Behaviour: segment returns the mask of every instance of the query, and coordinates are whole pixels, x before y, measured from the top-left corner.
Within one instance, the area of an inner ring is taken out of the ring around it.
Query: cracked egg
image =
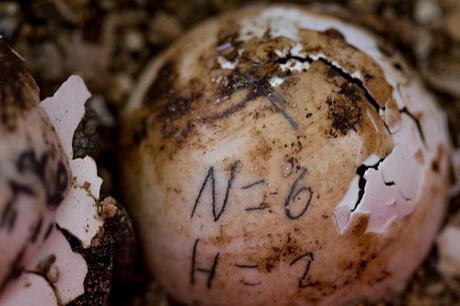
[[[98,243],[107,235],[101,230],[105,220],[99,215],[99,191],[102,181],[97,175],[97,167],[92,157],[74,158],[72,143],[74,133],[85,112],[84,105],[90,95],[82,80],[75,76],[70,77],[53,96],[39,103],[38,88],[19,56],[2,41],[0,41],[0,207],[0,305],[5,306],[35,305],[39,306],[78,305],[101,305],[99,288],[88,288],[88,282],[94,284],[110,280],[111,270],[98,274],[93,271],[104,264],[102,254],[90,258],[85,253],[98,247]]]
[[[402,289],[413,272],[427,254],[441,221],[446,206],[450,149],[445,117],[415,74],[387,44],[363,29],[332,16],[295,7],[277,6],[265,7],[255,6],[216,18],[202,24],[184,36],[148,66],[126,108],[122,158],[126,202],[130,204],[138,226],[148,269],[175,300],[191,305],[338,305],[357,300],[375,300]]]

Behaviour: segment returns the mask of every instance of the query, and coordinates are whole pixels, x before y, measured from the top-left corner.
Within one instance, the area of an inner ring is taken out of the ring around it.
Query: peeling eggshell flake
[[[419,80],[398,55],[388,57],[380,48],[384,43],[365,30],[331,15],[311,12],[294,6],[256,6],[216,18],[194,29],[149,64],[130,100],[125,112],[122,158],[125,197],[136,218],[148,268],[174,299],[189,305],[340,305],[359,299],[375,300],[402,289],[431,246],[445,209],[448,189],[448,163],[451,153],[445,117]],[[231,51],[222,53],[220,45]]]
[[[89,268],[83,256],[72,251],[70,244],[63,232],[76,237],[83,247],[92,247],[91,242],[104,224],[98,213],[99,194],[102,181],[97,175],[97,167],[95,161],[89,157],[73,159],[72,144],[73,135],[85,112],[84,104],[89,97],[89,92],[81,79],[73,75],[58,90],[54,96],[38,104],[38,89],[19,58],[4,43],[0,41],[0,65],[2,69],[0,84],[2,97],[0,104],[0,195],[0,305],[10,306],[29,305],[66,305],[85,294],[85,283]]]
[[[72,141],[74,132],[84,115],[85,111],[84,105],[90,96],[90,93],[84,84],[82,79],[76,76],[71,76],[66,82],[62,84],[58,91],[53,96],[43,100],[40,104],[41,108],[45,110],[51,122],[55,128],[61,140],[64,150],[68,156],[73,157]]]
[[[97,167],[95,162],[91,157],[87,156],[83,158],[70,159],[70,166],[72,173],[72,185],[67,198],[65,198],[58,210],[56,220],[58,225],[62,228],[66,229],[80,240],[85,248],[90,246],[92,240],[100,230],[103,224],[103,220],[98,213],[97,201],[99,200],[99,193],[102,182],[101,178],[97,176]],[[53,97],[45,99],[40,105],[46,111],[57,130],[61,139],[63,139],[64,148],[69,157],[73,155],[72,146],[73,133],[84,115],[85,110],[84,105],[90,96],[89,92],[81,79],[76,76],[71,76],[60,88]]]
[[[91,246],[92,239],[97,235],[103,225],[103,221],[98,212],[98,203],[100,187],[102,183],[102,179],[97,176],[97,169],[95,161],[91,158],[87,156],[82,159],[78,158],[71,161],[70,164],[72,170],[72,174],[75,175],[68,197],[66,197],[57,211],[56,221],[59,226],[69,231],[82,242],[83,247],[87,248]],[[81,216],[75,219],[75,215]]]

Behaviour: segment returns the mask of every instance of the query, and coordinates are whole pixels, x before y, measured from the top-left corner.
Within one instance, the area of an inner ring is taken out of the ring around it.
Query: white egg
[[[255,6],[213,19],[192,30],[151,63],[142,77],[126,109],[122,158],[125,197],[136,219],[148,269],[173,298],[189,305],[233,306],[238,305],[338,305],[360,299],[375,300],[402,289],[413,272],[428,252],[445,210],[450,150],[445,118],[419,80],[396,53],[381,52],[386,44],[365,30],[332,16],[311,12],[298,7],[274,6]]]
[[[87,273],[96,265],[98,270],[107,263],[98,261],[97,255],[93,255],[88,265],[83,255],[71,250],[94,248],[106,237],[102,228],[104,221],[99,214],[99,192],[102,181],[97,175],[97,165],[91,157],[73,158],[72,142],[74,133],[85,112],[84,104],[90,95],[82,80],[78,77],[72,76],[61,86],[54,96],[46,99],[39,104],[38,88],[18,55],[0,40],[0,231],[0,306],[20,306],[24,305],[51,306],[66,305],[75,301],[88,305],[99,305],[98,298],[101,293],[99,288],[92,288],[89,296],[85,281],[95,284],[110,281],[111,271]],[[112,250],[104,250],[105,261],[112,254]],[[67,238],[71,235],[74,239],[72,248]]]
[[[20,59],[4,42],[0,42],[0,57],[1,75],[0,88],[1,92],[0,103],[0,252],[0,288],[4,287],[9,279],[17,276],[24,267],[25,263],[36,253],[54,224],[56,210],[66,194],[70,185],[70,171],[67,157],[63,151],[56,133],[43,110],[37,107],[39,102],[38,89],[35,83]]]

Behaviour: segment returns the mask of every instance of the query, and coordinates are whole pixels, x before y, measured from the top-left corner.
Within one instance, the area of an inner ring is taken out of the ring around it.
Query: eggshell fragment
[[[97,176],[96,169],[96,165],[93,159],[88,156],[83,159],[76,159],[71,161],[71,167],[85,176],[76,176],[69,194],[57,211],[57,222],[61,227],[66,229],[79,239],[85,248],[90,247],[92,240],[100,230],[103,224],[103,220],[98,213],[97,201],[102,180]],[[75,218],[75,215],[82,216],[79,218]]]
[[[72,187],[69,195],[63,202],[57,212],[57,223],[63,228],[68,230],[80,240],[85,248],[89,247],[92,240],[103,226],[103,221],[98,214],[97,201],[99,198],[99,191],[103,180],[97,176],[97,167],[95,162],[91,157],[87,156],[84,158],[71,159],[70,164],[73,176],[72,183]],[[85,110],[84,106],[90,95],[88,90],[81,79],[76,76],[71,76],[59,89],[53,97],[48,98],[41,102],[40,106],[46,111],[59,132],[60,137],[63,141],[66,152],[69,156],[72,156],[72,144],[73,134],[79,123],[83,117]]]
[[[53,97],[47,98],[40,103],[40,107],[47,113],[49,118],[56,130],[62,143],[64,150],[68,156],[73,157],[72,141],[74,132],[84,115],[85,111],[84,105],[90,96],[90,94],[82,79],[77,76],[72,76],[64,83],[63,83]]]

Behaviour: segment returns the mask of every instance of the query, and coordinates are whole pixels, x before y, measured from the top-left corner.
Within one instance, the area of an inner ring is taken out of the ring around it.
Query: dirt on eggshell
[[[292,171],[298,176],[304,164],[315,165],[308,168],[309,174],[316,178],[310,185],[321,198],[320,203],[337,203],[347,187],[340,181],[334,181],[334,188],[326,189],[331,178],[340,177],[348,181],[365,158],[373,153],[384,159],[393,149],[394,144],[385,124],[392,125],[400,120],[400,113],[417,122],[418,118],[407,109],[398,109],[382,70],[373,59],[346,42],[340,31],[328,29],[321,31],[299,30],[299,41],[293,41],[286,37],[279,38],[269,32],[244,39],[244,34],[227,30],[236,28],[234,19],[250,16],[257,11],[248,9],[239,15],[228,15],[190,32],[152,64],[146,74],[153,80],[140,96],[135,95],[128,106],[127,134],[123,134],[124,160],[128,159],[125,184],[134,203],[133,213],[142,215],[142,224],[151,224],[146,234],[146,227],[140,226],[140,232],[151,237],[154,228],[162,227],[162,221],[183,214],[172,203],[183,202],[189,191],[177,187],[187,169],[181,163],[197,166],[189,156],[199,156],[219,152],[222,138],[231,156],[232,145],[225,142],[229,139],[243,139],[239,156],[255,177],[269,177],[270,167],[279,162],[279,155],[285,153],[283,176],[288,177]],[[313,290],[301,297],[314,303],[341,290],[354,281],[375,284],[398,276],[387,272],[377,277],[372,273],[386,264],[384,259],[396,250],[402,236],[409,243],[408,237],[417,232],[417,222],[427,224],[429,235],[433,234],[442,209],[430,214],[435,222],[427,223],[428,191],[424,190],[418,208],[406,227],[399,223],[392,230],[399,231],[398,237],[375,237],[372,233],[362,234],[369,223],[366,218],[353,218],[349,231],[361,237],[355,241],[350,237],[350,245],[359,245],[351,251],[360,254],[360,258],[352,258],[337,246],[332,252],[323,251],[331,246],[317,237],[331,235],[326,224],[331,221],[315,220],[323,225],[321,234],[309,227],[310,247],[332,262],[338,262],[345,278],[335,283],[329,280],[327,275],[318,276]],[[253,263],[264,273],[276,272],[291,259],[302,255],[295,241],[303,237],[286,226],[283,236],[278,230],[285,225],[274,217],[265,229],[269,234],[256,235],[239,230],[235,224],[225,224],[217,237],[204,240],[205,243],[226,246],[239,239],[247,243],[259,238],[261,247],[255,247],[243,255],[246,261]],[[137,186],[161,181],[159,189],[166,188],[164,201],[171,201],[168,209],[159,208],[150,220],[147,210],[142,210],[142,205],[152,200],[143,195]],[[226,171],[238,173],[233,156],[222,161],[222,168]],[[340,140],[354,141],[350,134],[362,137],[364,145],[347,145],[347,151],[342,147]],[[445,172],[446,156],[440,154],[434,158]],[[434,194],[443,194],[446,186],[440,187],[434,180],[426,179],[437,189]],[[340,161],[324,162],[324,156],[340,155]],[[400,63],[395,60],[395,67],[403,76],[408,74]],[[383,107],[388,114],[384,122],[378,113]],[[310,214],[317,217],[320,205],[310,209]],[[246,133],[258,146],[253,148],[252,141],[245,143]],[[294,54],[297,42],[303,45],[303,49]],[[290,126],[297,136],[295,141],[286,126]],[[424,140],[423,129],[419,128],[417,136]],[[277,199],[277,190],[269,199]],[[436,199],[442,207],[442,196]],[[414,247],[427,248],[414,242]],[[273,155],[269,147],[279,153]],[[359,77],[353,77],[358,72],[363,74]],[[283,113],[284,109],[296,111]],[[149,179],[142,180],[144,173]],[[146,243],[145,249],[152,248]]]

